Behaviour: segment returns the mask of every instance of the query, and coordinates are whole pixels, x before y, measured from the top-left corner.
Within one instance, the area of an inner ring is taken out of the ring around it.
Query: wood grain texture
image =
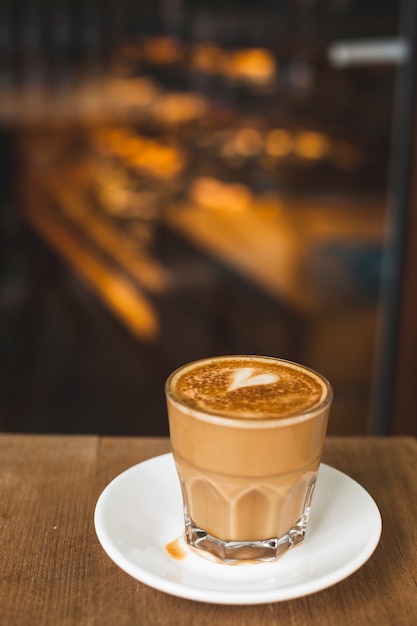
[[[86,580],[91,576],[91,516],[92,506],[90,485],[94,482],[97,439],[93,437],[46,437],[1,435],[0,443],[0,623],[6,625],[87,623],[89,604],[83,600]]]
[[[365,487],[376,500],[383,516],[383,535],[374,555],[361,569],[337,585],[307,597],[291,601],[257,606],[227,606],[204,604],[173,597],[143,585],[120,570],[105,554],[96,538],[93,522],[94,504],[105,485],[123,470],[146,459],[170,451],[167,439],[138,439],[59,436],[0,435],[0,624],[9,626],[44,625],[131,626],[135,625],[164,626],[186,625],[211,626],[216,623],[244,626],[310,626],[379,625],[414,626],[417,622],[417,532],[415,521],[417,514],[417,442],[410,438],[328,438],[324,455],[325,462],[344,471]]]

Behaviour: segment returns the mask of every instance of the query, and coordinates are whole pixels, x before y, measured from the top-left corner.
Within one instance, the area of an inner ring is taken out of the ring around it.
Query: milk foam
[[[296,364],[265,357],[232,356],[197,361],[173,374],[170,387],[176,399],[192,409],[215,415],[239,418],[258,419],[288,417],[308,412],[318,406],[327,394],[327,387],[325,382],[317,373]]]
[[[254,368],[240,368],[235,371],[232,376],[232,381],[228,388],[228,393],[236,389],[250,386],[271,384],[278,382],[279,378],[277,374],[269,373],[263,373],[257,374]]]

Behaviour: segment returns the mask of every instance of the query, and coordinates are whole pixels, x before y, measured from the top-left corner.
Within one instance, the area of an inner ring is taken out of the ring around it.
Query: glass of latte
[[[209,358],[184,365],[171,374],[166,383],[166,389],[171,445],[183,496],[186,542],[199,554],[224,563],[254,562],[275,560],[304,540],[325,437],[332,396],[331,386],[323,376],[301,365],[273,357],[235,355]]]

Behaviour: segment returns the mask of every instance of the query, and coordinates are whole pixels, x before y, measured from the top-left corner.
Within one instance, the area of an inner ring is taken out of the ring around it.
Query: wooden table
[[[374,554],[361,569],[337,585],[304,598],[272,604],[249,606],[235,606],[204,604],[174,597],[148,587],[125,574],[107,557],[96,538],[93,521],[95,503],[104,486],[123,470],[145,459],[169,451],[169,443],[166,439],[104,438],[93,436],[39,436],[2,434],[0,440],[0,625],[11,626],[149,625],[153,626],[233,624],[244,626],[364,625],[413,626],[417,623],[417,442],[410,438],[382,439],[374,438],[328,438],[323,461],[350,475],[367,489],[380,507],[383,520],[382,538]]]

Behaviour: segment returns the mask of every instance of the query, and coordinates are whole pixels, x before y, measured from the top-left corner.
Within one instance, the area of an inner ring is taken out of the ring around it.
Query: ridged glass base
[[[254,562],[275,561],[293,547],[299,545],[304,540],[309,512],[309,506],[295,525],[285,534],[279,538],[274,538],[258,541],[224,541],[212,536],[196,526],[190,517],[185,512],[186,532],[186,541],[192,548],[202,556],[230,564],[242,562]]]

